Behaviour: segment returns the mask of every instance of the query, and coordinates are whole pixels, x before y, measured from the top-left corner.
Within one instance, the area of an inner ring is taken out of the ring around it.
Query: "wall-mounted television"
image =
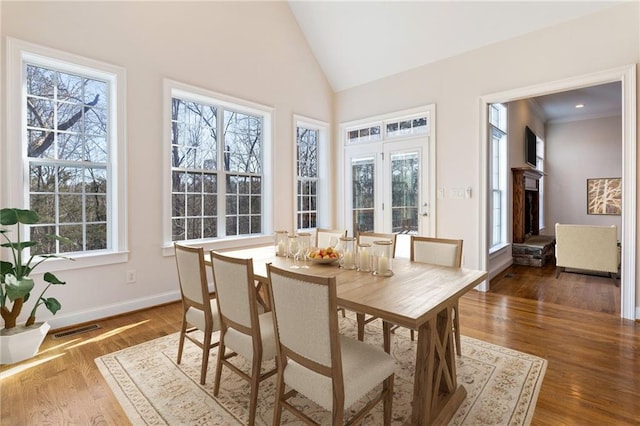
[[[525,160],[528,165],[535,168],[537,164],[537,156],[536,152],[537,142],[537,138],[534,132],[527,126],[525,128]]]

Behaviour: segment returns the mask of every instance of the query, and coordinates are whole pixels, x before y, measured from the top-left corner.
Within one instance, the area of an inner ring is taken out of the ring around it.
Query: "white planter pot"
[[[49,331],[50,326],[47,322],[43,322],[27,327],[23,325],[19,325],[11,329],[4,329],[0,330],[0,364],[12,364],[32,357],[36,355],[41,344]]]

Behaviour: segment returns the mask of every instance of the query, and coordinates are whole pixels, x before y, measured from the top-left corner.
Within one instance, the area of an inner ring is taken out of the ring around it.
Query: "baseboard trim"
[[[179,291],[172,291],[143,298],[136,299],[120,303],[102,306],[91,309],[60,316],[51,317],[45,320],[50,324],[52,330],[59,329],[114,316],[123,314],[134,311],[180,300],[181,296]]]

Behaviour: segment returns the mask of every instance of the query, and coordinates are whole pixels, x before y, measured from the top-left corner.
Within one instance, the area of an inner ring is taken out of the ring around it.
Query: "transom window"
[[[252,111],[241,105],[236,105],[197,93],[173,89],[171,99],[171,241],[217,239],[234,236],[250,236],[264,233],[263,213],[265,192],[264,177],[265,122],[266,112]]]

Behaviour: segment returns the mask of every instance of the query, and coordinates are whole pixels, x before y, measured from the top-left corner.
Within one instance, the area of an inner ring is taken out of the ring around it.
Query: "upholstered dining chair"
[[[174,243],[175,255],[182,301],[183,311],[177,359],[177,364],[181,363],[185,338],[191,341],[203,350],[200,383],[204,386],[206,378],[210,349],[218,345],[218,341],[212,342],[212,334],[220,328],[220,322],[218,313],[217,302],[210,296],[204,258],[204,251],[202,247],[190,247]],[[199,330],[203,332],[203,339],[199,340],[191,334]]]
[[[343,237],[346,237],[347,233],[347,230],[334,229],[316,228],[316,238],[315,243],[317,248],[325,248],[329,246],[332,238],[333,237],[337,238],[338,240]]]
[[[273,424],[279,426],[283,407],[308,424],[317,424],[308,415],[287,400],[298,392],[332,413],[332,425],[344,424],[345,411],[370,391],[382,383],[381,391],[349,420],[348,424],[356,424],[379,402],[383,401],[384,425],[390,425],[391,417],[395,363],[393,358],[378,348],[339,334],[336,298],[336,277],[323,277],[306,275],[275,267],[269,263],[268,272],[270,282],[272,309],[276,331],[278,375],[276,389]],[[285,393],[285,385],[293,390]]]
[[[219,394],[222,369],[224,365],[236,373],[250,384],[249,425],[254,425],[257,403],[258,389],[260,382],[275,374],[276,367],[262,373],[262,363],[276,357],[276,347],[272,314],[269,312],[261,314],[259,310],[257,291],[254,280],[252,259],[241,259],[229,257],[213,251],[210,253],[221,326],[214,389],[214,397]],[[228,360],[238,355],[251,362],[251,371],[247,374]],[[227,353],[227,347],[233,352]]]
[[[424,237],[411,235],[410,260],[413,261],[451,267],[460,268],[462,261],[462,256],[463,240],[459,239],[448,239]],[[458,307],[457,300],[453,310],[453,323],[456,351],[459,356],[461,355],[460,333]],[[412,329],[411,334],[413,340],[414,334]]]
[[[392,244],[392,257],[395,258],[396,246],[396,240],[397,234],[389,233],[362,232],[358,234],[357,240],[357,244],[365,243],[373,245],[375,241],[390,241]],[[366,318],[364,314],[360,313],[356,313],[357,323],[357,334],[358,340],[363,341],[364,337],[364,331],[365,325],[377,319],[377,317],[373,316]],[[392,329],[395,329],[395,325]]]

